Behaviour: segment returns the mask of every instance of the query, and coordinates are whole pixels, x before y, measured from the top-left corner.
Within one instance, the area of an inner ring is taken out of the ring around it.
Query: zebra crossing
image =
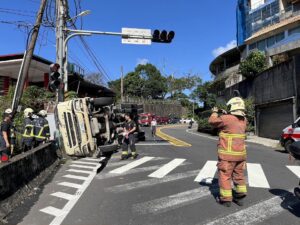
[[[138,159],[133,161],[126,161],[112,160],[107,163],[105,171],[97,174],[97,170],[101,167],[101,162],[104,158],[98,159],[86,158],[71,162],[62,177],[63,181],[57,183],[58,187],[68,188],[76,191],[75,192],[59,191],[49,194],[54,198],[63,199],[67,201],[66,205],[61,209],[51,205],[41,209],[39,211],[55,217],[50,224],[61,225],[64,219],[72,209],[94,178],[95,179],[101,181],[105,179],[109,179],[137,174],[141,174],[138,179],[119,183],[104,188],[103,192],[109,192],[113,194],[120,194],[141,189],[151,188],[155,186],[183,180],[192,184],[197,183],[204,184],[200,186],[198,185],[192,188],[190,186],[185,190],[178,191],[177,193],[170,193],[165,196],[134,203],[131,207],[132,212],[139,215],[160,214],[202,201],[209,199],[210,196],[218,193],[218,185],[214,182],[217,174],[217,161],[209,160],[204,163],[197,168],[189,169],[192,163],[183,158],[165,158],[145,155]],[[225,221],[237,221],[236,224],[243,224],[245,218],[255,223],[285,210],[280,205],[281,197],[276,196],[255,204],[239,211],[224,217]],[[269,189],[271,188],[262,165],[257,163],[248,163],[246,174],[248,186],[254,188]],[[284,168],[297,178],[300,178],[300,166],[288,166]],[[222,224],[223,219],[215,218],[202,224]],[[295,198],[290,198],[287,203],[292,206],[299,203]],[[256,217],[251,217],[250,219],[246,216],[250,211]],[[262,209],[267,213],[259,214]],[[274,208],[273,204],[277,204]]]
[[[189,164],[186,159],[180,158],[171,159],[171,161],[159,165],[143,167],[140,167],[154,160],[158,161],[163,159],[159,158],[153,157],[145,156],[135,161],[131,162],[121,161],[126,165],[110,170],[104,174],[97,175],[96,179],[102,179],[114,177],[121,175],[154,171],[147,175],[147,179],[141,181],[133,182],[133,184],[122,184],[118,186],[125,186],[125,189],[132,185],[136,188],[145,185],[150,182],[157,184],[175,180],[176,179],[182,179],[192,177],[195,175],[194,182],[206,184],[212,184],[213,180],[216,179],[217,171],[217,161],[207,161],[200,170],[194,170],[182,173],[172,173],[175,169],[183,165]],[[269,189],[270,185],[263,169],[262,165],[257,163],[247,163],[246,175],[247,181],[249,187],[258,188],[262,188]],[[300,166],[286,166],[293,174],[300,178]],[[164,179],[160,181],[158,180],[154,181],[153,179]],[[119,162],[111,164],[116,166]]]

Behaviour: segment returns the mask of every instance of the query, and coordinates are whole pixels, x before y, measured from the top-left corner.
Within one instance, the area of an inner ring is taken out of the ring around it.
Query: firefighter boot
[[[225,207],[231,207],[231,202],[230,201],[226,201],[218,200],[217,202],[221,205]]]
[[[135,152],[132,152],[132,158],[135,159],[137,158],[139,154]]]
[[[298,187],[297,186],[294,190],[294,193],[296,197],[300,200],[300,188]]]
[[[121,160],[125,160],[128,159],[128,152],[123,151],[121,156]]]
[[[246,196],[247,195],[244,195],[240,196],[234,196],[233,201],[235,203],[239,206],[243,206],[244,204],[244,200]]]

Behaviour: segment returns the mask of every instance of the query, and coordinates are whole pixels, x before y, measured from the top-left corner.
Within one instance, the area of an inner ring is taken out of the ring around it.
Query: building
[[[77,92],[79,97],[83,97],[87,96],[92,97],[99,97],[108,95],[114,95],[114,93],[109,89],[103,86],[94,84],[84,79],[84,70],[75,64],[69,63],[68,70],[68,78],[69,90]],[[17,80],[24,54],[23,53],[19,54],[4,55],[0,56],[0,95],[6,95],[10,86],[12,85],[16,85]],[[25,83],[25,88],[31,85],[35,85],[41,87],[48,88],[49,80],[49,67],[53,62],[38,56],[33,55],[30,68]]]
[[[244,98],[251,97],[254,99],[256,115],[255,116],[256,132],[259,136],[278,139],[283,128],[292,123],[300,114],[300,80],[300,0],[237,0],[237,47],[233,48],[217,57],[210,63],[210,70],[215,77],[214,83],[224,82],[217,90],[218,100],[223,102],[229,100],[232,96],[233,90],[238,89]],[[269,69],[260,74],[254,80],[246,80],[239,72],[239,63],[248,56],[251,52],[257,50],[264,51],[268,59]]]

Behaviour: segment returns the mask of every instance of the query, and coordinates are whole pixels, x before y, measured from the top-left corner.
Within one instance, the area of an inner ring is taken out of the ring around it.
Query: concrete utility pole
[[[32,32],[31,39],[26,51],[25,51],[23,60],[19,73],[18,81],[17,82],[13,100],[12,107],[13,112],[16,112],[18,106],[22,95],[25,81],[28,76],[28,74],[30,67],[31,61],[34,51],[39,32],[40,26],[42,22],[43,14],[46,6],[47,0],[41,0],[41,4],[38,12],[35,24],[32,30]]]
[[[57,37],[56,42],[56,61],[60,66],[60,71],[61,84],[58,90],[58,102],[63,102],[64,100],[64,80],[66,75],[64,73],[64,69],[65,51],[64,47],[65,31],[64,32],[66,21],[66,0],[58,0],[56,1],[57,11],[56,34]]]
[[[123,70],[123,66],[121,66],[121,103],[125,102],[124,101],[124,81]]]

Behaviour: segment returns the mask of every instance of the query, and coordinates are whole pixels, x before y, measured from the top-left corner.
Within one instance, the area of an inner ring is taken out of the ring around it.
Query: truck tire
[[[289,146],[290,148],[290,145],[295,141],[291,140],[287,140],[284,145],[284,148],[287,153],[290,153]]]
[[[93,101],[94,106],[103,107],[101,106],[106,106],[110,105],[114,103],[114,98],[112,97],[101,97],[99,98],[94,98]]]

